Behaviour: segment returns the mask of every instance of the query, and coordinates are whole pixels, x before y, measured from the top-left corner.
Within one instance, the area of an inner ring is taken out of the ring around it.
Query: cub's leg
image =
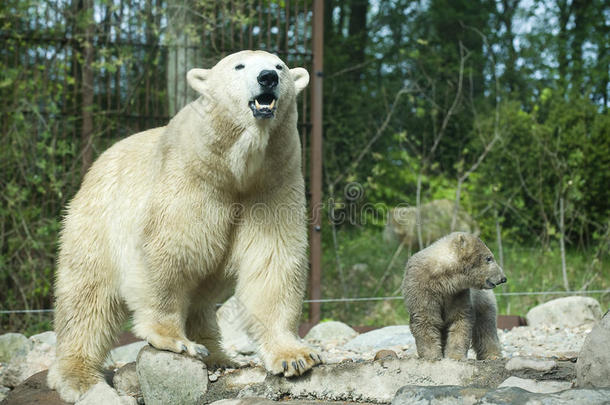
[[[502,358],[501,347],[497,333],[497,307],[495,297],[492,291],[486,290],[476,290],[473,295],[473,303],[475,318],[472,341],[478,360],[491,359]]]
[[[221,344],[221,336],[217,321],[217,303],[223,302],[227,297],[228,293],[224,292],[230,288],[229,282],[223,280],[219,277],[209,277],[202,284],[193,298],[190,306],[186,324],[187,336],[195,341],[202,343],[209,350],[210,354],[204,360],[208,368],[236,368],[240,366],[224,353]],[[239,318],[234,321],[239,322]]]
[[[445,351],[445,356],[455,360],[464,360],[466,359],[471,340],[473,323],[471,306],[469,290],[465,290],[464,292],[460,293],[452,299],[450,304],[446,306],[447,335],[447,339]]]
[[[243,305],[246,325],[250,335],[259,345],[259,352],[267,370],[273,373],[288,376],[300,375],[315,365],[321,363],[321,358],[318,353],[303,343],[298,337],[297,332],[306,280],[306,260],[307,234],[302,190],[292,187],[284,190],[285,194],[272,199],[265,200],[262,209],[245,209],[242,223],[238,227],[233,253],[234,260],[237,265],[237,274],[236,299]]]
[[[427,360],[438,360],[443,357],[442,342],[442,330],[443,322],[441,317],[440,308],[434,303],[430,302],[426,308],[410,308],[410,329],[415,339],[417,351],[420,358]]]
[[[103,268],[99,260],[83,263],[80,268],[67,268],[60,254],[56,287],[55,320],[55,329],[57,336],[56,359],[49,371],[47,381],[50,388],[57,390],[62,399],[68,402],[75,402],[94,385],[98,383],[105,384],[102,374],[102,366],[125,318],[125,309],[114,287],[110,269]],[[76,267],[78,262],[72,259],[71,264]]]

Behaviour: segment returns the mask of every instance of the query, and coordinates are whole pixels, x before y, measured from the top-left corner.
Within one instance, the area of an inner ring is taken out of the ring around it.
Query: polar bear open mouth
[[[252,111],[255,118],[273,118],[277,107],[277,99],[275,95],[271,93],[262,93],[249,102],[249,106]]]

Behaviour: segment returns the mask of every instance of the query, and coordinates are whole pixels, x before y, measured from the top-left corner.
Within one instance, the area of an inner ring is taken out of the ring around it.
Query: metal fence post
[[[311,95],[311,120],[312,124],[311,141],[311,154],[310,179],[311,195],[310,206],[312,220],[310,226],[310,264],[311,268],[310,287],[310,300],[319,300],[321,296],[321,275],[322,271],[321,262],[321,225],[322,203],[322,130],[323,80],[323,70],[324,0],[314,0],[313,9],[313,61]],[[309,320],[313,326],[320,321],[320,302],[310,302]]]

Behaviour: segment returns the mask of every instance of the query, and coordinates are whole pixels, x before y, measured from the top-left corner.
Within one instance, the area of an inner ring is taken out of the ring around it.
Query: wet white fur
[[[278,57],[264,52],[245,51],[225,57],[213,69],[194,69],[188,73],[188,82],[202,96],[182,109],[166,127],[149,130],[123,139],[101,155],[88,172],[80,189],[68,207],[61,236],[55,287],[56,305],[57,359],[49,372],[48,382],[66,401],[75,402],[94,384],[102,382],[101,367],[127,315],[132,314],[135,334],[157,347],[198,357],[211,353],[204,359],[209,366],[231,364],[220,349],[214,306],[233,292],[244,307],[240,317],[260,347],[259,352],[268,371],[297,375],[320,361],[316,354],[299,340],[296,333],[305,285],[307,236],[300,144],[297,129],[296,95],[308,84],[309,76],[303,68],[288,69]],[[247,103],[260,92],[256,78],[261,69],[277,69],[279,76],[277,110],[274,119],[255,119]],[[233,69],[237,63],[245,64],[242,70]]]

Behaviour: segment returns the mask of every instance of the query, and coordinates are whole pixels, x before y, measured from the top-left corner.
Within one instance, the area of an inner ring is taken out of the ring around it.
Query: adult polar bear
[[[188,84],[202,96],[182,109],[166,127],[149,130],[123,139],[101,155],[88,172],[78,193],[69,205],[61,237],[55,290],[56,304],[57,359],[48,375],[49,386],[58,390],[64,400],[75,401],[95,383],[102,382],[101,366],[128,312],[133,313],[134,333],[155,347],[200,358],[210,366],[232,364],[220,349],[215,305],[233,291],[244,309],[243,322],[259,345],[259,352],[268,371],[287,376],[299,375],[321,361],[320,356],[298,339],[296,332],[306,277],[307,234],[300,145],[297,130],[296,95],[307,86],[310,77],[304,68],[289,69],[277,56],[261,51],[243,51],[226,57],[211,69],[193,69],[187,74]]]

